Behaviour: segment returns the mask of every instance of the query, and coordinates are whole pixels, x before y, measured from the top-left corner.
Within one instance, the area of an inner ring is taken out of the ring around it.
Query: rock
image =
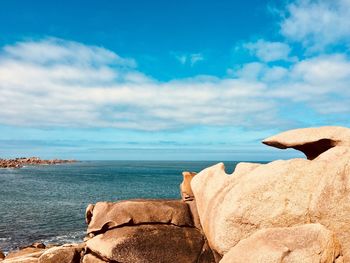
[[[186,171],[182,173],[183,177],[183,180],[181,184],[180,183],[180,188],[181,196],[183,201],[190,201],[194,199],[194,197],[191,186],[190,184],[193,178],[197,173],[193,172],[188,172]]]
[[[88,234],[93,233],[104,232],[109,229],[125,225],[134,225],[150,223],[155,223],[172,224],[178,226],[193,226],[193,223],[189,207],[186,203],[179,200],[128,200],[113,203],[111,202],[99,202],[93,207],[89,205],[86,213],[87,217],[86,221],[89,222],[87,230]]]
[[[36,242],[32,244],[31,243],[30,247],[37,248],[45,249],[46,248],[45,244],[44,244],[40,242]]]
[[[264,144],[282,149],[293,148],[302,151],[310,160],[314,159],[322,153],[331,148],[335,146],[350,146],[350,129],[342,127],[326,126],[325,127],[313,128],[308,128],[298,129],[287,131],[263,140]]]
[[[54,263],[58,262],[63,263],[79,263],[80,261],[80,255],[82,251],[85,246],[85,244],[71,244],[69,245],[65,245],[48,249],[39,257],[39,259],[38,263]]]
[[[226,254],[224,256],[220,263],[254,263],[258,262],[271,263],[277,263],[281,262],[288,263],[312,263],[316,262],[329,263],[334,263],[336,259],[341,259],[341,255],[340,246],[334,234],[323,226],[319,224],[307,224],[294,227],[268,228],[259,230],[246,239],[243,239]]]
[[[260,229],[293,226],[310,223],[319,223],[327,227],[331,231],[335,233],[343,249],[344,262],[350,262],[350,200],[350,148],[347,144],[347,135],[350,129],[336,127],[332,134],[328,129],[321,128],[318,132],[311,128],[312,134],[319,134],[310,138],[311,142],[317,141],[321,138],[327,138],[339,143],[310,160],[302,159],[281,160],[259,165],[246,163],[238,165],[232,175],[226,174],[224,164],[218,164],[203,170],[192,179],[191,185],[197,204],[198,212],[203,230],[209,242],[210,247],[221,255],[225,254],[240,241],[250,236]],[[294,134],[288,143],[292,145],[299,145],[302,137],[298,137]],[[319,147],[315,144],[317,154],[320,152]],[[275,141],[282,136],[276,135],[274,141]],[[322,135],[323,131],[327,131],[326,135]],[[304,138],[302,143],[308,143]],[[307,153],[312,152],[312,146]],[[277,141],[282,144],[282,139]],[[273,139],[265,140],[271,142]]]
[[[3,261],[0,262],[5,263],[36,263],[38,262],[38,258],[41,256],[44,251],[44,249],[29,247],[28,247],[20,250],[11,252],[7,255]]]
[[[86,209],[85,216],[85,220],[86,224],[90,224],[92,216],[92,212],[95,206],[93,204],[89,204]]]
[[[19,257],[8,259],[9,260],[0,261],[3,263],[38,263],[38,258],[34,257],[26,256],[21,256],[23,257]]]
[[[109,261],[105,261],[99,258],[94,255],[90,254],[86,254],[86,256],[85,254],[82,260],[82,263],[104,263]]]
[[[77,161],[71,160],[61,160],[57,159],[51,160],[41,160],[40,158],[36,157],[31,157],[27,158],[23,157],[22,158],[10,159],[0,159],[0,168],[20,168],[24,166],[22,165],[48,165],[64,163],[72,163]]]
[[[41,256],[41,255],[44,251],[44,249],[40,248],[31,247],[27,247],[16,251],[12,251],[8,253],[8,254],[5,258],[6,260],[14,258],[23,257],[23,256],[28,257],[32,257],[37,258]]]
[[[129,263],[178,262],[185,262],[187,263],[196,262],[202,250],[204,243],[204,238],[197,229],[188,227],[179,227],[171,225],[166,225],[162,224],[158,225],[152,225],[126,226],[119,228],[115,228],[97,236],[87,241],[87,249],[102,258],[118,262]]]

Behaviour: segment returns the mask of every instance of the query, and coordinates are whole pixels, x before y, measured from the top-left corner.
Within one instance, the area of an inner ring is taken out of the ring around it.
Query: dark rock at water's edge
[[[20,157],[22,158],[8,159],[0,159],[0,168],[20,168],[24,166],[25,165],[52,165],[66,163],[73,163],[77,161],[73,160],[63,160],[57,159],[47,160],[43,160],[37,157]]]

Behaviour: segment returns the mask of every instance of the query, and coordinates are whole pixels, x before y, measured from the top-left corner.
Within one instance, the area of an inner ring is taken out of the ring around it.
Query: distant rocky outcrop
[[[8,159],[0,159],[0,168],[20,168],[26,165],[50,165],[66,163],[70,163],[77,162],[74,160],[62,160],[58,159],[48,160],[43,160],[37,157],[30,157],[28,158],[24,157],[20,157],[22,158]]]
[[[323,127],[292,130],[266,139],[262,143],[282,149],[293,148],[304,152],[307,159],[278,160],[265,164],[239,162],[231,176],[226,174],[224,165],[219,163],[198,173],[184,172],[180,188],[182,200],[131,200],[115,202],[99,202],[88,206],[86,210],[87,236],[81,244],[73,244],[48,248],[43,245],[36,244],[18,251],[9,253],[2,262],[42,263],[65,262],[101,263],[106,262],[141,263],[155,262],[194,263],[312,263],[345,263],[350,261],[350,129],[339,127]]]

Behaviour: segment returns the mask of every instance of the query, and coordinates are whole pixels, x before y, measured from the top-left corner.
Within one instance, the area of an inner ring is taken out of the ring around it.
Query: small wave
[[[78,231],[80,232],[75,232],[63,235],[59,235],[52,237],[47,238],[40,241],[46,244],[51,243],[56,243],[60,244],[67,243],[73,243],[82,242],[85,235],[85,232],[83,231]]]

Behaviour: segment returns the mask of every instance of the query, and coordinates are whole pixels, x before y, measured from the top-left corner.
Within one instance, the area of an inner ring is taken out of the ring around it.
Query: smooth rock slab
[[[127,226],[110,230],[103,234],[98,235],[87,241],[87,248],[97,254],[102,258],[119,262],[128,263],[153,263],[162,262],[166,263],[171,262],[186,262],[187,263],[196,262],[202,251],[204,243],[204,238],[198,230],[194,228],[184,227],[180,227],[169,225],[142,225],[138,226]]]
[[[340,246],[334,234],[319,224],[308,224],[300,226],[281,228],[269,228],[260,230],[255,233],[246,239],[242,240],[227,253],[219,263],[282,263],[327,263],[342,262]]]
[[[109,229],[125,225],[134,225],[152,223],[172,224],[178,226],[193,226],[193,222],[190,210],[187,204],[180,200],[151,200],[143,199],[141,200],[129,200],[117,202],[99,202],[94,205],[88,205],[86,213],[86,220],[88,224],[87,233],[104,232]]]

